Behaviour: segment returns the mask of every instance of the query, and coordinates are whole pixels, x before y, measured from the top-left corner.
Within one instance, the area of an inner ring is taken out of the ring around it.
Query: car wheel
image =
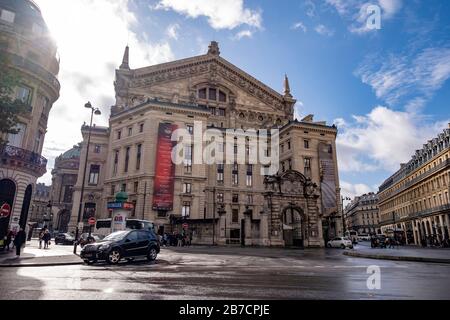
[[[342,243],[341,248],[345,250],[346,246],[343,244]]]
[[[151,247],[148,253],[147,257],[148,261],[155,261],[157,259],[157,255],[158,255],[157,251],[155,247]]]
[[[108,263],[114,265],[119,263],[121,259],[121,254],[119,250],[117,249],[112,249],[108,255]]]

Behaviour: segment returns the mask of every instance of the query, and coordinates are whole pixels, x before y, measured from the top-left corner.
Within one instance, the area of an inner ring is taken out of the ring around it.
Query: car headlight
[[[99,250],[107,250],[112,246],[109,244],[104,244],[99,246]]]

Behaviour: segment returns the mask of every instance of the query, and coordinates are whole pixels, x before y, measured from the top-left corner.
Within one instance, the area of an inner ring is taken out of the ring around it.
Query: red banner
[[[173,132],[179,128],[175,124],[159,123],[158,142],[156,156],[156,168],[154,186],[153,206],[153,210],[164,211],[172,211],[173,209],[174,194],[175,172],[176,167],[172,160],[172,149],[176,146],[177,142],[172,142],[171,139]]]

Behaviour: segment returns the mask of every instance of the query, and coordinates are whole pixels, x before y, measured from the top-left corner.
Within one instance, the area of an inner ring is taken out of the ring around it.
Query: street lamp
[[[97,115],[101,115],[101,113],[100,109],[96,108],[93,107],[90,102],[89,102],[85,104],[85,108],[90,109],[91,111],[91,116],[89,129],[87,146],[86,151],[86,155],[84,165],[84,169],[82,183],[80,199],[78,215],[76,229],[74,247],[74,254],[76,254],[79,234],[79,225],[81,221],[81,216],[83,204],[83,200],[84,194],[87,167],[89,152],[91,136],[92,131],[93,119],[94,114]]]
[[[341,197],[342,203],[342,213],[343,229],[343,236],[345,236],[346,230],[347,232],[346,227],[345,215],[344,208],[344,201],[351,201],[352,199],[348,197]]]

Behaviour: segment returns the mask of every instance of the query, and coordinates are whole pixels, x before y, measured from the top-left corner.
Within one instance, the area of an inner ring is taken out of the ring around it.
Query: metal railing
[[[46,170],[47,163],[47,159],[38,154],[28,150],[12,146],[6,145],[2,145],[4,146],[0,146],[0,159],[12,159],[22,161],[28,164],[39,167],[41,169]]]

